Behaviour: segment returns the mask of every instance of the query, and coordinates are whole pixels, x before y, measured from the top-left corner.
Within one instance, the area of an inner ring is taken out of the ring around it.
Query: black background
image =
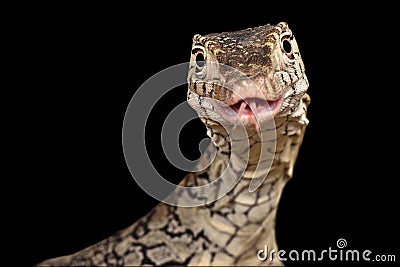
[[[210,2],[188,2],[183,9],[155,4],[151,7],[128,6],[88,6],[28,7],[13,22],[18,23],[18,30],[12,33],[22,41],[14,41],[21,57],[15,64],[25,72],[19,79],[29,84],[19,96],[27,109],[24,113],[24,149],[16,159],[22,165],[14,170],[16,181],[21,181],[22,201],[13,209],[16,227],[13,251],[25,256],[16,258],[28,266],[48,258],[72,253],[96,242],[131,224],[150,210],[158,202],[141,190],[132,178],[125,163],[121,141],[124,113],[136,89],[152,75],[165,68],[189,60],[191,39],[194,34],[238,30],[270,23],[288,22],[298,42],[310,84],[309,93],[312,99],[308,116],[310,121],[294,172],[294,177],[285,187],[277,214],[277,239],[280,249],[320,249],[335,248],[337,239],[346,238],[349,249],[369,249],[375,253],[396,254],[399,261],[398,229],[398,187],[394,184],[399,177],[397,170],[397,100],[394,96],[397,89],[396,67],[388,66],[389,60],[398,61],[393,20],[387,9],[375,6],[357,6],[353,8],[343,5],[324,3],[307,8],[286,3],[243,3],[237,7],[228,2],[218,7]],[[175,105],[185,100],[187,89],[177,88],[159,102],[149,119],[149,153],[157,169],[177,184],[185,173],[170,166],[161,153],[160,130],[165,117]],[[198,141],[206,136],[201,122],[195,121],[181,133],[182,150],[190,159],[197,156]]]

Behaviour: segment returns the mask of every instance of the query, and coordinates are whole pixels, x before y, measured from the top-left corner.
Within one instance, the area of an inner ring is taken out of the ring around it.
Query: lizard
[[[277,257],[263,262],[257,258],[257,250],[266,247],[278,251],[275,233],[275,221],[280,197],[286,183],[291,179],[295,162],[308,124],[307,111],[310,100],[307,90],[309,86],[304,66],[295,37],[286,22],[281,22],[274,25],[268,24],[236,31],[194,35],[189,65],[187,99],[191,107],[197,111],[216,150],[215,158],[208,167],[200,171],[187,173],[180,184],[187,187],[207,184],[217,179],[228,166],[235,168],[237,163],[230,159],[235,152],[232,148],[232,141],[226,129],[214,115],[208,115],[203,106],[211,104],[203,100],[207,98],[220,101],[231,109],[244,127],[248,137],[247,158],[245,169],[242,176],[228,193],[214,201],[193,207],[184,207],[161,202],[145,215],[130,226],[93,245],[72,254],[45,260],[37,266],[96,265],[136,265],[145,266],[168,265],[210,266],[223,265],[227,266],[242,265],[282,265]],[[248,189],[258,165],[262,165],[261,156],[262,133],[269,130],[257,125],[272,120],[275,134],[273,156],[269,168],[260,168],[259,172],[267,178],[253,191]],[[231,72],[220,68],[213,68],[212,63],[222,64],[239,71],[252,82],[253,86],[245,83]],[[235,119],[219,104],[213,104],[211,108],[236,127]],[[200,161],[210,158],[211,150],[207,148]],[[200,79],[202,75],[213,78],[211,82]],[[263,112],[270,114],[268,118],[261,116]],[[229,91],[228,85],[238,89]]]

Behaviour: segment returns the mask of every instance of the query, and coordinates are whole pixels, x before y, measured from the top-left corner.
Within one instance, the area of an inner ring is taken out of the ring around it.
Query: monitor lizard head
[[[308,82],[304,70],[304,66],[295,37],[285,21],[274,25],[267,25],[231,32],[214,33],[205,35],[195,34],[193,40],[188,77],[188,96],[189,104],[199,113],[200,117],[209,117],[206,119],[217,121],[222,119],[228,123],[235,124],[239,117],[246,128],[259,128],[257,125],[272,118],[283,116],[293,113],[300,102],[308,87]],[[218,119],[215,115],[204,114],[205,98],[217,100],[208,105],[222,117]]]

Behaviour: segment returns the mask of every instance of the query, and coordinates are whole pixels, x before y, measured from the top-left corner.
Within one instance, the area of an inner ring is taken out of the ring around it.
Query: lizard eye
[[[291,43],[289,38],[285,37],[287,38],[283,38],[281,44],[282,48],[286,55],[289,59],[293,59],[293,51]]]
[[[197,67],[202,68],[203,68],[205,64],[205,60],[204,55],[202,51],[196,53],[196,57],[195,58]]]
[[[203,49],[199,47],[192,49],[192,54],[194,55],[194,59],[196,64],[196,70],[200,72],[203,68],[205,65],[205,54]]]

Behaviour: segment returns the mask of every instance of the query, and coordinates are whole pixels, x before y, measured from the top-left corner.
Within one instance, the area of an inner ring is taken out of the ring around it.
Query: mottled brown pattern
[[[279,31],[275,28],[269,25],[268,25],[247,29],[235,32],[226,32],[214,34],[210,34],[203,36],[199,35],[195,35],[193,39],[196,44],[200,44],[206,47],[211,52],[212,52],[218,62],[240,70],[250,76],[259,73],[265,75],[268,67],[272,64],[270,56],[272,51],[270,44],[274,43],[277,38],[279,38]]]
[[[229,193],[216,201],[206,205],[192,208],[175,207],[161,203],[131,226],[94,245],[72,255],[47,260],[38,265],[204,265],[208,266],[223,265],[260,265],[281,264],[277,261],[258,261],[257,251],[267,246],[271,249],[278,249],[275,237],[275,217],[282,189],[293,173],[293,168],[308,122],[306,114],[310,98],[306,93],[308,83],[296,41],[286,23],[280,23],[276,25],[267,25],[239,31],[194,36],[188,80],[189,85],[188,96],[193,108],[201,114],[205,104],[203,97],[207,96],[224,101],[229,104],[236,100],[234,95],[226,88],[238,82],[232,70],[223,68],[215,69],[209,62],[222,63],[238,70],[253,80],[267,99],[275,99],[277,95],[284,95],[283,105],[274,118],[276,128],[265,131],[276,131],[276,150],[272,166],[264,183],[255,191],[251,193],[248,189],[260,156],[261,137],[252,127],[248,128],[250,161],[242,178]],[[208,133],[218,150],[215,161],[203,171],[188,174],[180,184],[186,186],[203,185],[215,180],[229,165],[234,169],[240,168],[241,156],[236,154],[236,161],[229,161],[229,156],[236,153],[231,149],[231,141],[227,133],[213,116],[201,116]],[[198,48],[205,53],[207,72],[199,74],[195,66],[195,55]],[[281,42],[282,38],[288,38],[293,48],[292,60],[286,57]],[[205,164],[213,152],[210,147],[204,154],[199,164]],[[250,94],[254,93],[250,86],[245,93]]]

